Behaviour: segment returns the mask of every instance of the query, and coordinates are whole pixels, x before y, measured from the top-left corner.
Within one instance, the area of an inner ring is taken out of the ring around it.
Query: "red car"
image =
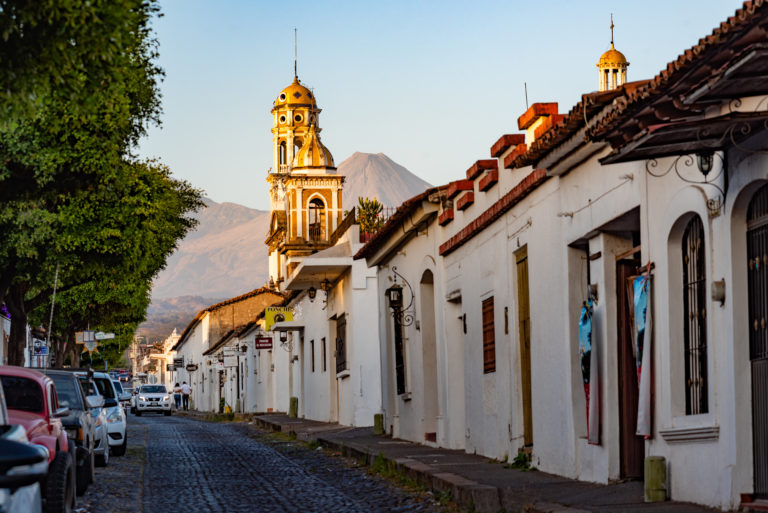
[[[75,505],[75,477],[73,460],[68,442],[67,435],[60,419],[69,415],[69,408],[59,408],[55,385],[51,379],[40,372],[25,368],[9,366],[0,366],[0,378],[4,391],[10,424],[19,424],[23,426],[30,442],[44,446],[49,451],[49,472],[42,486],[45,511],[49,513],[71,512]]]

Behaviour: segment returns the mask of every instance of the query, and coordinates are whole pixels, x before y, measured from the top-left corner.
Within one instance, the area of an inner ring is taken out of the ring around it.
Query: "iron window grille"
[[[705,244],[703,224],[700,217],[695,216],[687,223],[682,240],[684,322],[685,364],[686,415],[708,413],[708,396],[706,306]]]

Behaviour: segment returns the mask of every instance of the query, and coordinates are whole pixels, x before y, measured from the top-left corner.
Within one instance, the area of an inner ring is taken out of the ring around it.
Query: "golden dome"
[[[321,142],[314,124],[311,124],[303,144],[294,158],[292,169],[305,168],[331,168],[335,169],[334,161],[330,152]]]
[[[611,43],[611,48],[607,51],[601,56],[597,65],[599,67],[625,67],[629,65],[629,63],[624,55],[619,51],[615,49],[613,43]]]
[[[275,107],[286,105],[309,105],[316,106],[316,103],[314,95],[311,91],[302,85],[297,77],[295,77],[293,83],[281,91],[274,103]]]

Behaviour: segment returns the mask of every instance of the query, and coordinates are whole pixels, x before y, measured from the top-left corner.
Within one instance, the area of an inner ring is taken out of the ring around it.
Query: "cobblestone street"
[[[329,456],[320,451],[267,433],[245,423],[220,423],[206,422],[187,417],[148,415],[137,417],[129,415],[128,450],[124,458],[111,458],[108,467],[97,469],[96,479],[83,497],[78,498],[78,511],[82,513],[117,512],[259,512],[442,512],[440,505],[427,494],[415,495],[408,493],[342,458]]]

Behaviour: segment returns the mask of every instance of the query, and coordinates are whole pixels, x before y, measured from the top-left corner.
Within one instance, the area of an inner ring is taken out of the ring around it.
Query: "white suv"
[[[120,398],[110,376],[104,372],[94,372],[93,379],[99,391],[104,398],[104,409],[106,409],[108,441],[111,455],[118,456],[124,456],[127,446],[127,427],[126,416],[122,406],[119,402]]]
[[[162,412],[167,416],[172,415],[172,398],[164,385],[153,385],[145,384],[140,387],[137,394],[133,410],[137,416],[141,416],[141,413],[151,411]]]

